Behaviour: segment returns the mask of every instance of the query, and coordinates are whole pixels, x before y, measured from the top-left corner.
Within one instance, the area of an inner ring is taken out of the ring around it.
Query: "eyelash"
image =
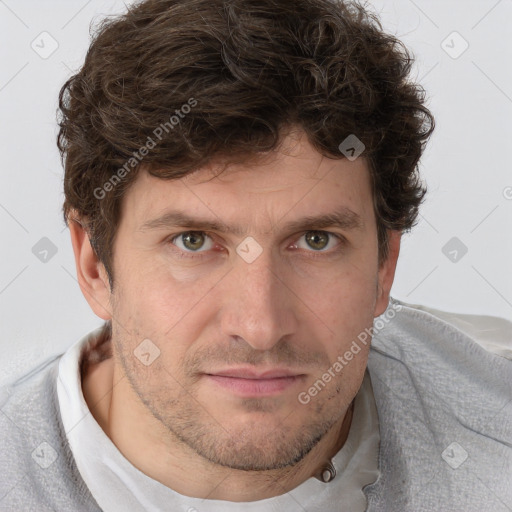
[[[324,258],[338,254],[344,247],[346,243],[346,239],[341,235],[327,231],[319,230],[310,230],[303,233],[299,239],[303,237],[305,234],[313,232],[327,234],[329,238],[333,237],[339,241],[338,245],[334,248],[327,251],[320,251],[296,249],[300,251],[305,251],[312,254],[308,256],[314,259],[319,257]],[[203,253],[207,253],[209,251],[200,251],[196,252],[192,251],[185,251],[174,245],[174,241],[182,235],[192,233],[199,233],[207,236],[215,243],[214,238],[206,232],[189,230],[190,231],[184,231],[170,236],[166,239],[170,245],[174,247],[173,251],[181,257],[189,259],[202,259],[205,257]]]

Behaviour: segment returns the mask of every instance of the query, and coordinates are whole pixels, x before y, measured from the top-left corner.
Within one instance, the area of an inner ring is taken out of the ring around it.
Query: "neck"
[[[343,416],[308,454],[299,463],[287,468],[268,471],[243,471],[217,465],[201,457],[187,445],[179,440],[151,415],[135,394],[128,381],[111,358],[88,367],[82,383],[83,393],[90,410],[97,422],[127,460],[145,474],[181,494],[198,498],[224,500],[239,502],[254,501],[274,497],[290,491],[311,477],[320,475],[325,465],[343,446],[347,439],[352,418],[352,406],[348,407]]]

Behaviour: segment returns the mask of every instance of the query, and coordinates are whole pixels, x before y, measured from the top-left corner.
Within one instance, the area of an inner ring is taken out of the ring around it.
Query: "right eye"
[[[183,251],[189,253],[202,252],[209,250],[213,247],[213,242],[211,238],[203,232],[199,231],[188,231],[179,234],[171,238],[170,241]]]

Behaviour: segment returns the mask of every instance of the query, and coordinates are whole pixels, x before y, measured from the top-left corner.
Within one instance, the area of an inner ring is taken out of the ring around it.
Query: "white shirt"
[[[367,370],[361,387],[356,396],[351,427],[345,444],[332,460],[337,475],[330,483],[324,483],[312,477],[288,493],[272,498],[250,502],[235,502],[194,498],[180,494],[144,474],[129,462],[106,435],[89,411],[82,392],[79,365],[80,356],[92,345],[99,329],[84,337],[68,349],[60,361],[57,388],[60,410],[65,431],[79,471],[90,491],[104,512],[133,511],[156,511],[165,510],[195,512],[294,512],[303,508],[309,512],[334,510],[358,512],[366,510],[366,500],[362,491],[363,487],[374,482],[379,475],[378,465],[379,437],[378,417],[369,374]],[[419,306],[411,306],[428,312],[448,322],[469,335],[486,349],[512,359],[511,324],[505,320],[485,316],[457,315]]]

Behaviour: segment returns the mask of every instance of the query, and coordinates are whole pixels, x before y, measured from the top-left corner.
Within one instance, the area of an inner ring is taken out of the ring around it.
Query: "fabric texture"
[[[379,458],[380,478],[364,490],[368,500],[368,511],[508,512],[512,506],[512,361],[487,351],[460,330],[426,311],[404,306],[393,322],[389,322],[374,338],[368,364],[380,421],[381,446]]]
[[[1,441],[0,468],[0,511],[17,512],[59,512],[70,511],[96,512],[101,510],[88,489],[76,467],[75,461],[69,446],[61,418],[56,391],[59,358],[55,358],[42,364],[9,387],[2,390],[0,405],[0,437]]]

